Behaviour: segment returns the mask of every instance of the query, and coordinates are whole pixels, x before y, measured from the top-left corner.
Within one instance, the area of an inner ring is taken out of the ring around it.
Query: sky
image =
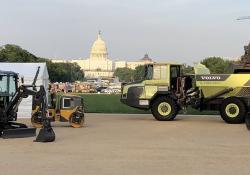
[[[89,57],[90,50],[93,43],[96,40],[98,31],[101,30],[103,39],[105,40],[109,55],[112,60],[138,60],[146,53],[156,61],[175,61],[190,64],[210,56],[221,56],[227,58],[237,58],[244,54],[243,46],[249,43],[250,39],[250,20],[237,21],[236,18],[250,15],[250,0],[135,0],[0,0],[0,45],[11,44],[16,44],[38,56],[48,58],[72,59],[75,58],[85,58]]]

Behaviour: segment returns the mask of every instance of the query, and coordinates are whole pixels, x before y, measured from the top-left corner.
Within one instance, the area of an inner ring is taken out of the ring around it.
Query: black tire
[[[70,125],[74,128],[80,128],[84,125],[85,119],[85,118],[83,113],[73,113],[69,120]]]
[[[151,108],[151,111],[156,120],[163,121],[168,121],[173,120],[176,116],[178,112],[178,107],[176,103],[172,98],[168,97],[158,97],[157,99],[153,101]],[[167,110],[163,111],[161,107],[162,112],[165,112],[166,115],[161,114],[158,109],[160,108],[160,105],[164,105],[165,104],[169,104],[164,106],[163,107]],[[171,108],[168,108],[169,107]]]
[[[222,102],[220,110],[220,114],[222,118],[226,123],[235,124],[239,124],[244,122],[245,121],[245,117],[247,113],[247,109],[243,101],[238,98],[234,97],[231,97],[224,99]]]

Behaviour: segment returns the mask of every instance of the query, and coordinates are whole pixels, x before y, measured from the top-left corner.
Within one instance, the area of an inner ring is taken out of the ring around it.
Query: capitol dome
[[[99,31],[98,36],[97,40],[93,43],[91,50],[90,57],[90,59],[100,60],[104,60],[108,59],[108,54],[105,42],[102,40],[100,32]]]

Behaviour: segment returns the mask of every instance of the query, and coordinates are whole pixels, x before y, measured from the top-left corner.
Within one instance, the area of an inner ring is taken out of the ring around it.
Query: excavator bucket
[[[49,119],[46,119],[43,123],[43,127],[41,128],[37,137],[36,138],[35,142],[53,142],[55,139],[55,134],[50,124],[50,123]]]
[[[250,113],[247,113],[246,118],[245,116],[245,121],[247,129],[250,130]]]

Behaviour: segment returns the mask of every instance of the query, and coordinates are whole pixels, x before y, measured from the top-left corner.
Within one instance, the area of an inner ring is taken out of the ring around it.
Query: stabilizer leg
[[[13,122],[8,122],[6,123],[1,123],[0,125],[1,125],[0,129],[1,133],[0,132],[1,137],[5,139],[14,138],[19,138],[32,137],[36,136],[36,128],[28,128],[25,124]]]

